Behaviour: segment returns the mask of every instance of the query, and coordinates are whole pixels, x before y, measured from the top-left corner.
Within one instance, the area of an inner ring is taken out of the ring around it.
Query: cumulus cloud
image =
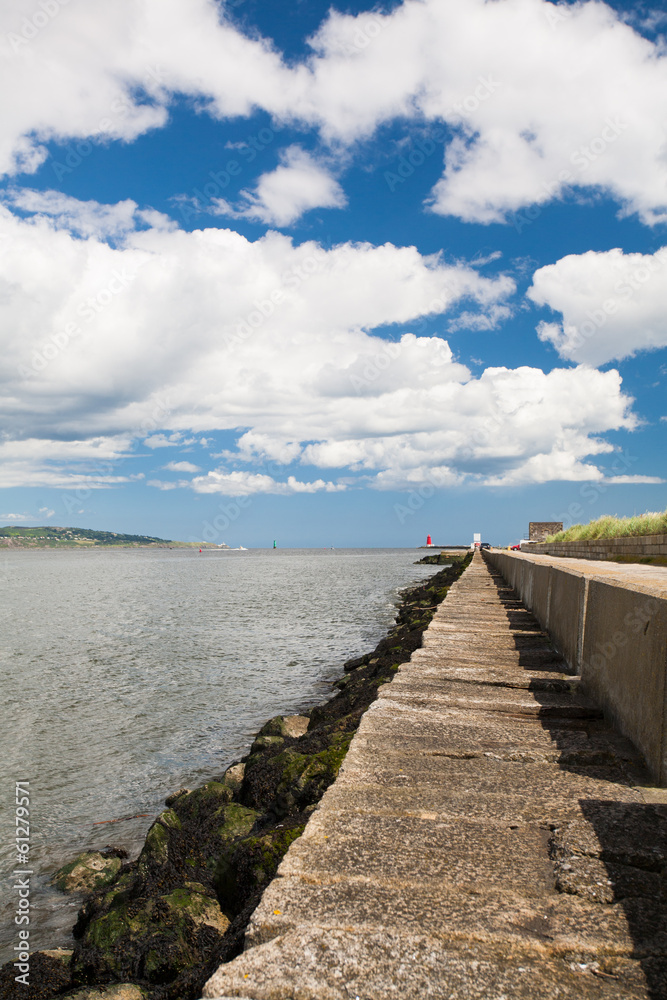
[[[92,438],[82,435],[79,439],[66,441],[45,437],[7,438],[0,443],[0,489],[25,486],[79,490],[91,490],[108,489],[143,478],[143,473],[133,474],[122,464],[130,453],[131,440],[127,437],[110,435]],[[42,514],[48,509],[42,508]]]
[[[192,463],[185,461],[179,462],[170,462],[162,468],[166,470],[178,472],[193,473],[201,471],[200,467]]]
[[[374,335],[373,328],[446,313],[463,302],[472,303],[481,315],[492,313],[515,292],[508,277],[485,278],[474,267],[419,254],[415,248],[350,244],[325,250],[313,241],[297,245],[286,236],[273,232],[253,242],[232,231],[213,229],[188,233],[160,228],[129,229],[113,248],[97,238],[77,239],[43,213],[23,220],[0,208],[8,252],[0,256],[0,326],[5,342],[0,371],[0,410],[8,438],[0,448],[7,485],[109,488],[133,479],[128,458],[137,439],[152,449],[190,444],[219,429],[238,433],[238,446],[224,453],[224,466],[188,479],[154,485],[233,495],[259,491],[292,493],[339,489],[351,479],[382,489],[402,487],[437,469],[443,483],[541,481],[563,478],[592,478],[596,467],[586,459],[612,450],[602,435],[609,430],[632,429],[637,424],[617,373],[577,369],[491,368],[474,378],[441,337],[405,334],[393,342]],[[268,476],[256,468],[266,461],[338,470],[321,478]]]
[[[292,495],[296,493],[339,492],[348,488],[343,484],[336,484],[319,479],[315,481],[307,482],[297,480],[295,476],[288,476],[285,481],[278,481],[269,475],[245,471],[212,470],[205,475],[173,483],[156,480],[149,481],[148,485],[163,490],[188,487],[198,493],[207,494],[219,494],[227,496],[246,496],[251,494],[264,493],[282,495]]]
[[[122,237],[130,230],[144,225],[159,229],[163,228],[169,230],[177,228],[176,224],[165,215],[154,210],[140,210],[135,202],[129,199],[112,205],[102,204],[93,200],[82,201],[53,190],[38,191],[26,188],[9,190],[2,199],[7,205],[37,216],[43,215],[52,220],[54,226],[83,237],[95,237],[102,239]]]
[[[602,3],[552,4],[537,0],[469,0],[407,0],[388,14],[353,17],[332,12],[314,39],[313,84],[310,95],[313,116],[319,120],[325,135],[348,140],[370,132],[380,122],[399,117],[447,125],[454,133],[446,148],[444,174],[432,192],[431,206],[436,212],[478,222],[500,221],[526,205],[545,203],[577,186],[607,191],[650,224],[666,217],[664,144],[667,136],[667,59],[662,48],[637,34]],[[364,45],[359,37],[365,28],[369,37]]]
[[[561,357],[578,362],[600,365],[615,359],[623,359],[645,350],[653,350],[667,345],[667,246],[653,254],[625,253],[618,248],[602,252],[590,251],[580,255],[570,255],[536,271],[528,295],[536,305],[545,306],[562,314],[562,323],[542,321],[537,329],[539,338],[553,345]]]
[[[253,192],[243,191],[240,206],[234,207],[222,199],[215,199],[213,214],[227,215],[236,218],[246,218],[281,227],[290,226],[306,212],[315,208],[340,208],[346,206],[346,199],[342,188],[329,171],[299,146],[290,146],[281,155],[281,163],[274,171],[263,174],[259,179]]]
[[[229,472],[214,470],[205,475],[194,479],[188,485],[198,493],[221,494],[230,496],[245,495],[256,493],[269,493],[287,495],[297,493],[334,492],[346,489],[345,485],[339,485],[319,479],[312,482],[299,481],[293,476],[289,476],[286,481],[281,482],[268,475],[243,471],[235,471]]]
[[[630,476],[624,475],[605,477],[604,482],[611,484],[623,484],[627,485],[642,484],[659,484],[665,482],[665,480],[659,477],[655,477],[640,475],[634,475]]]
[[[539,0],[406,0],[388,13],[340,14],[333,10],[310,40],[312,53],[300,62],[288,64],[267,39],[244,36],[213,0],[90,0],[84,5],[66,5],[54,0],[55,17],[35,10],[29,0],[17,0],[0,11],[2,90],[18,95],[7,107],[0,132],[0,173],[35,170],[47,155],[43,143],[50,139],[72,140],[72,148],[52,165],[60,179],[93,149],[90,143],[126,140],[165,124],[174,95],[185,94],[217,118],[245,115],[260,107],[280,122],[319,130],[324,141],[336,146],[370,136],[380,124],[397,119],[448,127],[444,171],[429,202],[435,212],[480,222],[500,221],[527,205],[545,203],[578,186],[611,194],[626,212],[637,212],[646,224],[666,219],[667,59],[663,48],[640,35],[603,3],[554,4]],[[333,180],[310,165],[286,164],[261,179],[246,208],[259,218],[286,219],[314,204],[342,204],[342,193]],[[293,187],[300,170],[307,183],[305,205],[296,199]]]

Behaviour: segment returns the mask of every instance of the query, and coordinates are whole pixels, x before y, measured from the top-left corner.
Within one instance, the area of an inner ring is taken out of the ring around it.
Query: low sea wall
[[[528,554],[540,554],[564,557],[598,560],[630,559],[667,557],[667,534],[646,536],[630,536],[617,538],[581,540],[557,542],[531,543],[528,548]]]
[[[484,556],[516,591],[550,636],[572,671],[581,677],[581,688],[602,707],[606,715],[642,752],[653,775],[660,784],[667,785],[667,570],[655,567],[590,562],[533,553],[488,551]]]

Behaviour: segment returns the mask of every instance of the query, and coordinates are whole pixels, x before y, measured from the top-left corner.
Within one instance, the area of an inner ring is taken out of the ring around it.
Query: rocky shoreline
[[[274,717],[261,728],[247,756],[229,767],[223,775],[194,790],[180,789],[165,800],[166,809],[150,827],[139,858],[129,862],[122,850],[111,847],[103,852],[87,852],[54,875],[54,883],[64,890],[88,892],[74,928],[75,949],[35,952],[30,957],[30,986],[17,983],[11,962],[0,968],[0,1000],[50,1000],[55,997],[86,1000],[197,1000],[203,985],[219,965],[241,952],[248,920],[292,841],[299,836],[325,790],[335,779],[361,717],[377,695],[377,690],[420,645],[422,636],[449,587],[468,564],[470,555],[458,559],[423,583],[404,591],[394,627],[372,652],[344,663],[344,676],[334,683],[338,693],[303,716]]]

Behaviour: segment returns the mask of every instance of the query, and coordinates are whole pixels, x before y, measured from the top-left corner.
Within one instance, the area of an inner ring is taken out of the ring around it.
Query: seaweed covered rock
[[[179,797],[153,822],[138,860],[125,866],[113,886],[90,896],[81,912],[74,934],[78,939],[73,961],[73,974],[78,982],[138,981],[156,984],[172,982],[183,972],[203,963],[206,956],[219,947],[229,923],[219,907],[214,888],[214,874],[219,857],[252,828],[257,818],[257,812],[231,800],[232,791],[224,782],[214,781]]]
[[[120,870],[122,863],[122,858],[127,856],[125,851],[111,847],[103,852],[92,851],[84,852],[68,864],[59,869],[51,878],[50,884],[65,892],[91,892],[113,882]]]
[[[60,995],[72,984],[69,968],[71,952],[63,949],[33,952],[30,957],[29,984],[14,981],[17,971],[11,960],[0,969],[0,1000],[49,1000]]]
[[[112,884],[96,888],[81,910],[75,931],[76,943],[71,972],[80,989],[85,984],[132,984],[131,989],[147,990],[150,1000],[196,1000],[206,979],[221,962],[228,961],[242,950],[245,925],[290,844],[298,837],[325,790],[334,781],[362,715],[402,662],[409,661],[447,588],[467,564],[465,560],[404,593],[395,625],[373,652],[347,662],[336,695],[305,716],[276,716],[261,728],[246,758],[231,765],[223,776],[196,789],[180,789],[166,800],[166,809],[150,827],[139,859],[120,868]],[[90,988],[80,999],[98,1000]]]
[[[278,826],[265,829],[244,838],[236,845],[221,855],[216,871],[216,888],[221,907],[226,914],[232,918],[240,913],[249,900],[256,900],[276,873],[279,864],[290,845],[304,830],[306,817],[300,816]]]
[[[99,989],[94,987],[81,989],[77,989],[75,993],[68,993],[62,1000],[147,1000],[149,995],[147,991],[139,986],[127,983],[116,984],[105,987]]]
[[[218,945],[229,924],[213,895],[200,883],[186,882],[166,894],[157,896],[132,895],[132,886],[126,883],[110,893],[107,908],[88,923],[81,945],[75,954],[73,970],[78,981],[142,980],[156,984],[173,981],[183,970],[202,963],[212,948]]]

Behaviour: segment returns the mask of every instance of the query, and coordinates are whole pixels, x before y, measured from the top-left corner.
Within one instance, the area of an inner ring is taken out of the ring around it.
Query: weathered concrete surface
[[[290,848],[251,921],[243,954],[217,971],[205,988],[204,997],[256,1000],[425,1000],[516,1000],[580,1000],[610,998],[653,1000],[667,996],[667,919],[661,887],[667,852],[667,792],[649,787],[649,777],[635,748],[606,724],[552,648],[533,617],[477,554],[469,568],[451,589],[417,650],[364,716],[337,781],[327,791],[301,837]]]
[[[667,568],[582,560],[492,550],[486,557],[503,575],[547,631],[566,660],[581,677],[582,689],[603,708],[608,718],[640,748],[655,779],[667,786]]]
[[[648,558],[662,557],[663,563],[667,553],[667,534],[647,536],[629,536],[610,539],[595,539],[533,544],[522,550],[532,554],[545,554],[555,556],[599,560],[611,560],[615,558]]]

